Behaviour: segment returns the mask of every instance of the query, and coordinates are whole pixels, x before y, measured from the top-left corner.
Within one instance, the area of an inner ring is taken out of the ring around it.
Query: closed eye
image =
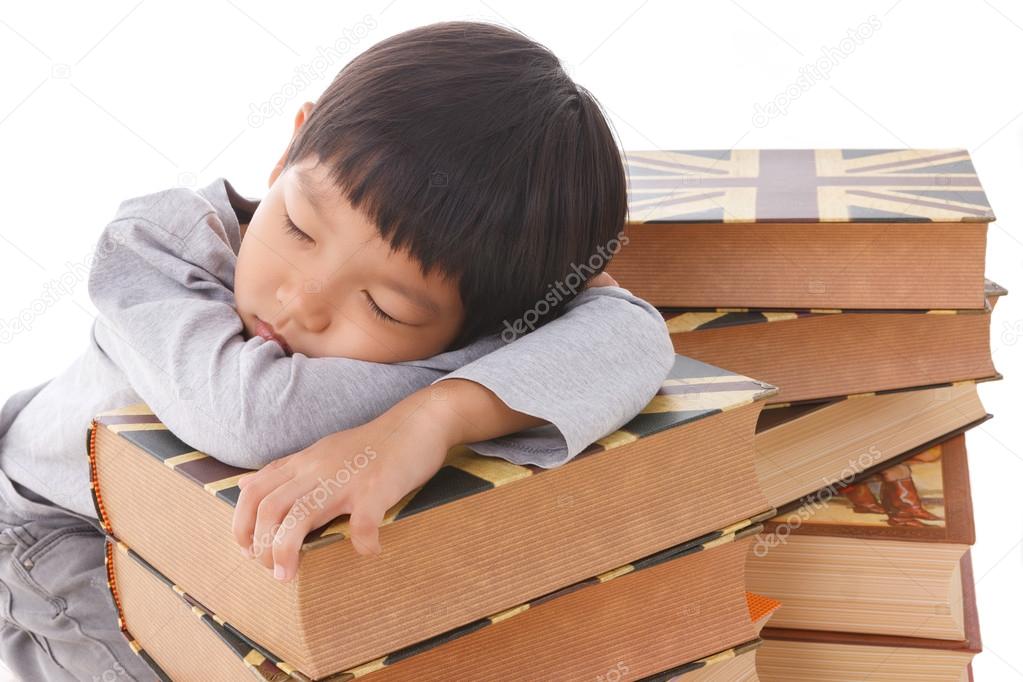
[[[369,294],[368,292],[364,292],[366,295],[366,299],[373,313],[382,320],[397,324],[406,324],[389,315],[378,306]]]
[[[301,241],[309,242],[310,243],[315,241],[311,237],[296,226],[286,211],[283,215],[285,223],[285,231]]]

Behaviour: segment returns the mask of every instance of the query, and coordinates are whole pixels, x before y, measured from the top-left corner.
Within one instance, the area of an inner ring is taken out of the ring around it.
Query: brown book
[[[953,309],[984,308],[983,287],[987,227],[995,218],[966,149],[921,150],[797,149],[761,150],[727,150],[627,151],[624,156],[629,180],[628,215],[624,237],[607,270],[622,286],[659,307],[692,307]]]
[[[798,506],[798,500],[836,482],[846,483],[865,472],[874,473],[990,419],[979,399],[976,382],[966,381],[937,387],[852,396],[830,402],[777,407],[763,410],[758,421],[755,439],[757,478],[768,502],[781,511],[790,505]]]
[[[762,403],[775,387],[679,355],[663,386],[640,415],[558,468],[544,469],[475,454],[465,447],[453,448],[438,474],[387,512],[380,530],[383,553],[377,557],[361,557],[348,543],[347,514],[307,535],[295,579],[283,584],[259,563],[241,556],[230,530],[241,470],[221,463],[177,439],[143,403],[97,416],[88,432],[92,488],[99,518],[107,532],[122,541],[202,603],[312,677],[322,677],[368,661],[674,545],[735,523],[749,523],[774,514],[756,483],[753,436]],[[349,633],[342,647],[337,645],[339,633]]]
[[[763,640],[759,637],[754,641],[681,666],[678,668],[638,681],[647,682],[757,682],[756,661],[756,653]],[[777,600],[747,591],[746,595],[751,619],[758,635],[780,604]]]
[[[959,434],[874,475],[827,489],[813,501],[770,519],[751,553],[747,571],[750,589],[772,595],[784,604],[772,621],[772,627],[879,634],[960,641],[966,639],[968,623],[964,619],[961,560],[975,540],[964,434]]]
[[[769,399],[769,404],[815,401],[845,395],[999,377],[994,367],[989,342],[992,309],[1006,289],[987,279],[985,284],[986,308],[966,310],[786,310],[725,309],[688,311],[662,309],[676,352],[778,385],[780,392]]]
[[[700,672],[757,647],[760,630],[779,602],[745,592],[743,572],[750,543],[762,526],[748,524],[738,530],[726,529],[638,560],[363,664],[319,679],[343,680],[368,678],[369,682],[416,680],[592,679],[609,681],[640,678],[713,680]],[[118,608],[122,630],[134,649],[168,680],[249,680],[254,672],[263,679],[311,679],[302,671],[236,629],[233,624],[198,602],[123,543],[112,540],[107,544],[108,582]],[[335,633],[334,646],[342,649],[350,637],[346,631]],[[750,669],[750,658],[730,669]]]
[[[972,682],[971,660],[982,648],[970,554],[968,550],[962,557],[959,572],[962,578],[962,615],[966,635],[961,641],[765,627],[762,634],[764,641],[757,654],[757,671],[762,682],[846,682],[851,679],[875,682]]]

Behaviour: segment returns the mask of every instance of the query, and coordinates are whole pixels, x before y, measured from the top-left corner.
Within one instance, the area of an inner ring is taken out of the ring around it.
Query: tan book
[[[869,477],[823,491],[818,499],[769,519],[751,554],[747,569],[749,589],[778,598],[783,604],[771,622],[773,627],[880,634],[960,641],[967,638],[961,561],[975,540],[964,434],[957,435]]]
[[[684,311],[662,309],[676,352],[778,385],[779,393],[769,399],[769,404],[822,400],[844,395],[998,377],[990,349],[991,310],[1006,290],[987,279],[985,308],[968,310],[910,310],[906,311],[824,310],[779,310],[727,309]]]
[[[869,680],[873,682],[973,682],[971,661],[982,649],[970,555],[968,550],[962,557],[960,573],[964,598],[962,619],[966,626],[966,637],[960,641],[949,640],[790,629],[766,627],[761,634],[765,642],[758,650],[756,662],[759,679],[763,682],[847,682],[851,680]]]
[[[745,592],[743,571],[750,544],[760,525],[747,525],[738,530],[728,529],[657,553],[363,664],[328,676],[311,678],[190,596],[122,542],[111,540],[107,545],[108,582],[119,611],[121,628],[132,647],[167,680],[249,680],[253,675],[266,680],[347,680],[368,678],[368,682],[447,679],[480,681],[513,679],[588,680],[660,679],[713,680],[711,668],[738,658],[759,644],[758,634],[778,601]],[[752,671],[752,656],[727,668],[732,672]],[[346,631],[336,632],[332,644],[341,649],[353,637]]]
[[[966,381],[938,387],[851,396],[835,401],[763,409],[759,418],[755,439],[757,478],[769,503],[780,510],[800,499],[836,482],[847,483],[865,472],[876,472],[897,461],[990,419],[979,399],[976,382]]]
[[[388,511],[380,528],[382,555],[363,558],[349,546],[346,514],[308,534],[302,547],[296,579],[283,584],[258,562],[242,557],[230,530],[239,476],[245,472],[200,453],[175,437],[143,403],[97,416],[88,432],[92,488],[99,518],[107,532],[122,541],[196,599],[312,677],[322,677],[374,659],[664,549],[736,523],[750,523],[773,514],[756,482],[753,435],[763,401],[775,387],[679,355],[663,386],[640,415],[558,468],[544,469],[475,454],[465,447],[453,448],[437,475]],[[353,633],[338,647],[338,632]]]
[[[732,150],[635,150],[624,153],[629,185],[628,214],[624,238],[606,270],[623,286],[658,307],[965,309],[984,307],[983,286],[987,229],[994,216],[966,149],[736,149]]]

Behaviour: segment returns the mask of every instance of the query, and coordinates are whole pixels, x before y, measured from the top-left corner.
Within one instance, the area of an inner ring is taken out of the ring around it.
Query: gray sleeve
[[[233,272],[236,256],[214,216],[205,216],[190,227],[167,229],[142,217],[123,218],[112,222],[103,231],[89,275],[88,292],[99,313],[91,331],[96,344],[125,374],[134,391],[176,435],[191,446],[232,465],[254,468],[302,449],[326,435],[362,424],[381,414],[403,398],[485,352],[482,346],[439,355],[420,363],[386,364],[339,357],[312,358],[299,353],[287,357],[278,345],[256,337],[245,340],[233,297]]]
[[[547,420],[548,424],[503,437],[467,444],[476,453],[499,457],[518,464],[532,464],[550,469],[569,460],[595,441],[622,426],[638,414],[656,394],[673,365],[675,353],[663,316],[650,304],[620,287],[597,287],[582,291],[567,307],[564,315],[432,382],[453,378],[471,379],[489,388],[510,408]]]
[[[182,221],[180,209],[174,219],[155,221],[148,216],[126,215],[111,222],[102,233],[89,277],[89,294],[99,313],[92,333],[97,344],[126,375],[134,390],[176,435],[193,447],[233,465],[254,468],[307,447],[322,437],[369,421],[411,393],[443,378],[462,377],[485,385],[513,407],[553,424],[472,445],[477,451],[509,458],[540,448],[539,462],[568,458],[639,411],[668,371],[670,342],[663,319],[655,326],[648,304],[613,286],[585,290],[560,318],[507,345],[495,336],[425,360],[386,364],[334,357],[286,356],[277,344],[242,337],[243,326],[234,306],[233,281],[237,235],[230,235],[215,213]],[[176,208],[174,189],[160,199],[169,215]],[[576,359],[586,350],[597,360]],[[473,365],[493,352],[494,361]]]

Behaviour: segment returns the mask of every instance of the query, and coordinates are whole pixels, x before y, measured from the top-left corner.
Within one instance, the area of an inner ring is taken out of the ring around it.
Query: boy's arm
[[[542,417],[548,423],[508,437],[491,437],[467,445],[480,454],[500,457],[518,464],[532,464],[548,468],[563,464],[598,439],[623,426],[640,412],[658,391],[673,365],[676,356],[664,319],[654,306],[616,285],[587,288],[567,305],[563,316],[431,382],[436,386],[453,379],[467,379],[488,387],[506,406],[521,413]]]
[[[652,306],[616,286],[587,289],[571,302],[562,317],[507,345],[495,335],[460,349],[419,361],[385,364],[341,358],[286,357],[276,344],[242,338],[232,290],[238,233],[230,233],[213,211],[196,220],[195,194],[187,190],[171,190],[145,198],[145,202],[164,202],[166,221],[159,223],[125,209],[103,232],[89,279],[89,293],[100,314],[92,331],[98,344],[125,373],[134,390],[176,434],[192,446],[226,462],[251,469],[301,449],[328,434],[368,422],[414,392],[442,379],[465,378],[487,387],[511,408],[551,423],[518,435],[472,444],[485,454],[517,453],[542,465],[568,458],[629,419],[653,396],[674,358],[664,321]]]

